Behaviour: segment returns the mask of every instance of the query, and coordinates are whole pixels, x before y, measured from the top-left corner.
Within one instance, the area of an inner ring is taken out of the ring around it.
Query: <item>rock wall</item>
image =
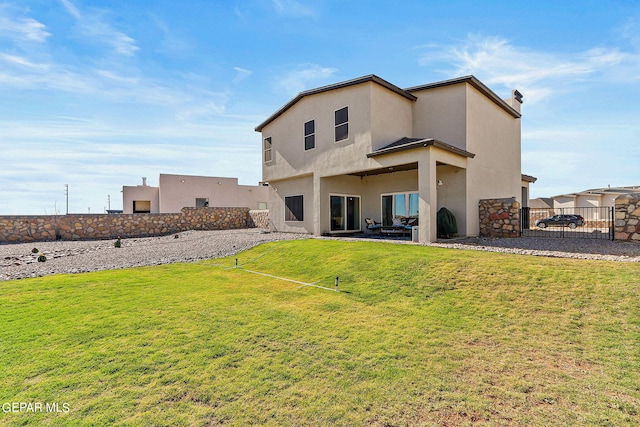
[[[266,228],[267,226],[263,216],[268,218],[268,211],[251,211],[247,208],[213,208],[183,208],[180,213],[150,214],[80,214],[37,216],[0,216],[0,243],[15,243],[58,240],[85,240],[140,237],[145,237],[175,233],[190,230],[222,230],[248,228]]]
[[[501,198],[499,199],[486,199],[480,200],[479,204],[480,236],[485,237],[519,237],[521,228],[520,217],[520,203],[514,198]]]
[[[269,210],[250,210],[249,213],[248,228],[269,228]]]
[[[640,193],[620,195],[615,201],[614,238],[617,241],[626,241],[640,243]]]

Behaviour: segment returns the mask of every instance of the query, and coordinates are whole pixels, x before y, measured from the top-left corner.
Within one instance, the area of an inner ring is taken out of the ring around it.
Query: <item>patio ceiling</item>
[[[348,175],[362,177],[378,175],[383,174],[403,171],[414,170],[418,169],[418,162],[406,164],[400,165],[396,165],[391,167],[387,167],[357,172]]]

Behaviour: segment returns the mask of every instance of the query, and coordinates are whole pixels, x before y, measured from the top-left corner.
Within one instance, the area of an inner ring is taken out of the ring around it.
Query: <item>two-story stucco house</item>
[[[476,78],[471,76],[402,89],[374,75],[363,77],[302,92],[255,128],[262,133],[263,153],[263,181],[269,182],[269,205],[271,222],[278,231],[305,232],[316,234],[353,232],[365,229],[364,218],[371,218],[389,226],[399,218],[419,224],[419,241],[436,241],[436,212],[444,206],[456,216],[459,235],[477,235],[479,231],[478,205],[479,199],[514,197],[519,201],[528,194],[529,181],[521,175],[521,140],[520,107],[522,95],[514,90],[510,99],[503,100]]]

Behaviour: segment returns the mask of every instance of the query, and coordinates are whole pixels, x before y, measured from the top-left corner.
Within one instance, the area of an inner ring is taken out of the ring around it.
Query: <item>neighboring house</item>
[[[534,198],[536,199],[531,199],[529,202],[529,207],[533,209],[543,209],[552,210],[553,208],[553,199],[551,198]]]
[[[536,217],[542,217],[557,214],[579,214],[588,222],[604,220],[611,218],[611,208],[615,207],[615,199],[621,195],[640,192],[640,186],[614,187],[608,187],[604,188],[590,189],[574,193],[565,194],[554,196],[550,198],[542,198],[531,200],[531,207],[536,208],[540,207],[545,209],[545,212],[540,212]]]
[[[640,186],[614,187],[603,188],[591,189],[579,192],[553,196],[553,208],[557,209],[564,208],[586,208],[609,207],[614,207],[616,198],[624,194],[636,193],[640,191]]]
[[[123,186],[123,213],[179,213],[183,207],[247,207],[251,209],[266,209],[269,195],[267,186],[262,184],[255,186],[238,185],[238,178],[229,178],[164,174],[160,174],[158,187],[148,186],[144,177],[142,184],[137,186]]]
[[[263,180],[269,183],[269,216],[276,230],[316,234],[353,232],[365,229],[363,218],[369,217],[388,225],[401,218],[419,222],[419,241],[436,241],[436,212],[443,206],[456,216],[459,235],[477,235],[479,231],[479,199],[515,197],[520,203],[524,194],[528,199],[528,185],[536,179],[521,175],[521,140],[520,107],[523,95],[513,90],[511,98],[503,100],[473,76],[402,89],[374,75],[301,92],[256,128],[263,136]]]

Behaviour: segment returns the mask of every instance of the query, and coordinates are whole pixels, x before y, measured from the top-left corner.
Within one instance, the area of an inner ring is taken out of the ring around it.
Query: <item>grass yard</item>
[[[639,264],[544,258],[382,243],[303,240],[265,244],[237,256],[240,267],[332,288],[339,275],[341,292],[328,291],[234,269],[235,257],[194,263],[0,282],[0,425],[265,426],[631,426],[640,425],[640,269]],[[59,412],[7,411],[14,402],[58,404]]]

